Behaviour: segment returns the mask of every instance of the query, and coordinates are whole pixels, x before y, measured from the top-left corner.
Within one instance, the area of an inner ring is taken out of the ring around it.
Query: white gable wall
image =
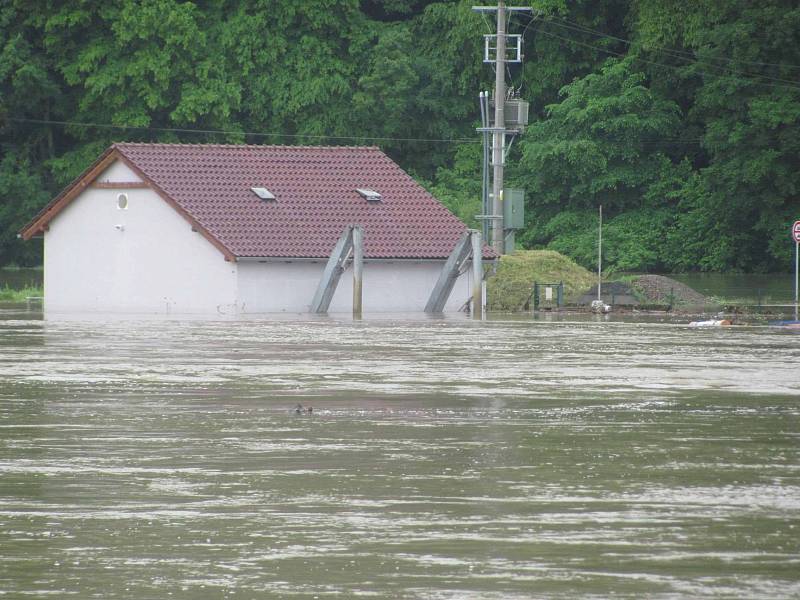
[[[148,188],[124,189],[101,189],[88,187],[51,221],[44,237],[44,267],[45,311],[193,312],[232,312],[236,301],[236,264],[225,261],[223,255],[155,192]],[[100,181],[137,181],[137,177],[120,162],[101,175]],[[119,193],[128,195],[128,208],[122,211],[116,206]]]
[[[308,312],[312,300],[325,267],[325,261],[315,262],[308,261],[260,262],[243,261],[238,263],[239,304],[241,311],[247,313]],[[398,261],[367,261],[363,267],[363,312],[422,312],[440,273],[444,261]],[[352,267],[342,274],[328,312],[335,313],[352,313]],[[445,309],[446,313],[457,311],[471,295],[470,276],[468,271],[458,279]]]
[[[123,182],[142,182],[143,180],[131,169],[124,162],[117,160],[113,163],[100,174],[95,181],[104,183]]]

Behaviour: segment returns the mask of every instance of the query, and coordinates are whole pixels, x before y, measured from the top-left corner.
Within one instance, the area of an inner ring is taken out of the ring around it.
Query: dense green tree
[[[646,56],[672,66],[661,80],[667,83],[661,94],[678,98],[686,107],[686,130],[700,135],[701,154],[694,156],[695,176],[688,179],[679,199],[676,221],[667,248],[672,259],[671,269],[739,270],[743,271],[788,269],[791,247],[788,241],[788,227],[800,214],[800,194],[796,160],[800,153],[800,8],[793,2],[773,0],[755,4],[742,0],[725,1],[705,0],[693,3],[642,1],[637,4],[636,21],[643,49],[650,48]]]
[[[662,147],[679,129],[679,108],[674,102],[659,97],[648,88],[643,74],[635,70],[630,59],[609,59],[600,70],[562,88],[563,101],[548,107],[546,119],[532,125],[521,142],[522,154],[515,177],[527,190],[529,228],[519,237],[524,245],[547,245],[587,264],[595,260],[596,217],[599,206],[603,206],[609,220],[607,245],[609,264],[622,269],[664,269],[658,248],[674,214],[675,201],[660,189],[662,183],[676,176],[676,168]]]
[[[17,233],[38,211],[48,199],[48,194],[45,190],[41,180],[36,174],[31,172],[30,165],[27,160],[7,151],[0,162],[0,197],[6,201],[0,202],[0,221],[4,226],[0,232],[0,253],[6,264],[29,265],[40,259],[41,244],[34,242],[20,244],[16,238]]]
[[[483,34],[493,31],[492,18],[472,12],[470,0],[116,0],[110,1],[8,0],[0,5],[0,263],[39,261],[39,248],[16,241],[18,228],[113,141],[379,144],[471,226],[480,204],[480,147],[477,135],[477,91],[491,88],[493,69],[482,62]],[[516,238],[524,247],[551,247],[593,267],[597,206],[605,206],[606,263],[612,268],[630,270],[768,270],[789,268],[788,225],[800,215],[798,161],[800,146],[800,8],[791,0],[697,0],[532,0],[535,14],[514,14],[510,30],[524,35],[525,64],[507,66],[512,87],[531,103],[531,125],[512,147],[507,184],[527,189],[527,226]]]

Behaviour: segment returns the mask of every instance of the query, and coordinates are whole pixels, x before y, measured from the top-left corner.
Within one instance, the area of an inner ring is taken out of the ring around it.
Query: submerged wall
[[[247,313],[308,312],[311,302],[324,269],[325,261],[280,261],[258,262],[238,262],[239,302],[240,310]],[[445,261],[406,261],[402,260],[386,261],[365,261],[363,273],[363,312],[422,312]],[[350,266],[342,275],[330,307],[330,313],[348,313],[352,311],[352,269]],[[445,310],[449,312],[457,311],[470,296],[469,273],[465,273],[457,281]]]

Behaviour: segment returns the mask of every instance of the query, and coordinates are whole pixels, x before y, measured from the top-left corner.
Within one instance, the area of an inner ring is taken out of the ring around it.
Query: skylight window
[[[267,189],[263,187],[252,187],[251,190],[253,192],[262,200],[275,200],[276,198],[274,194]]]
[[[381,200],[381,194],[371,189],[361,188],[357,188],[356,191],[363,197],[369,201],[373,202],[377,202]]]

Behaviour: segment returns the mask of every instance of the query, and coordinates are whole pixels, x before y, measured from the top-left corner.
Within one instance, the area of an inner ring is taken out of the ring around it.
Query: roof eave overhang
[[[236,262],[318,262],[327,261],[330,257],[293,257],[289,256],[285,257],[267,256],[236,256]],[[448,257],[365,257],[363,262],[442,262],[446,261]],[[488,258],[484,255],[483,262],[496,262],[496,257]]]
[[[91,182],[116,160],[118,153],[112,145],[98,159],[54,198],[26,225],[19,231],[19,237],[26,241],[37,235],[41,235],[45,232],[50,221],[75,198],[86,189]]]

